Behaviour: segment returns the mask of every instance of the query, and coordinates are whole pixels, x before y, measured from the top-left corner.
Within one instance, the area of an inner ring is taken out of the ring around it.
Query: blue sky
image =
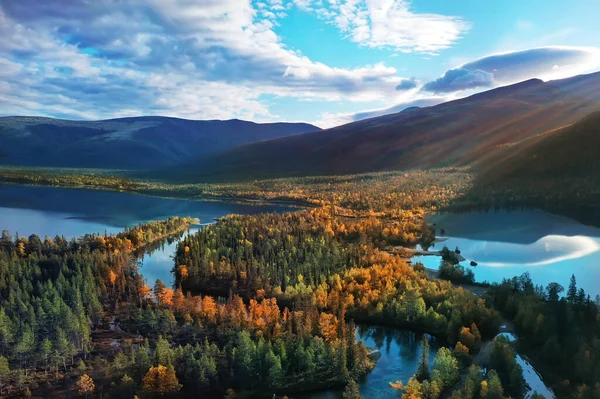
[[[237,118],[258,121],[304,121],[328,127],[413,106],[426,106],[534,77],[549,80],[600,70],[600,52],[598,48],[600,0],[513,0],[493,1],[471,0],[245,0],[59,0],[45,3],[37,0],[0,0],[0,115],[38,115],[76,119],[96,119],[142,115],[163,115],[194,119],[222,119]]]

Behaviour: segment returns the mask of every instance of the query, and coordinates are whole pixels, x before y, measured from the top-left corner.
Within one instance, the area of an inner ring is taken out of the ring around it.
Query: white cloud
[[[287,7],[282,0],[270,0],[254,5],[247,0],[149,0],[125,0],[116,3],[108,0],[98,0],[92,3],[72,2],[62,7],[32,0],[2,3],[0,10],[0,32],[3,36],[0,46],[1,57],[17,66],[3,72],[8,75],[3,98],[3,112],[50,114],[78,117],[110,117],[124,109],[150,113],[196,118],[220,118],[235,117],[253,119],[273,118],[261,96],[268,95],[293,97],[307,99],[361,101],[385,100],[401,80],[396,70],[381,63],[350,69],[332,67],[309,59],[299,52],[288,49],[272,29]],[[68,107],[52,112],[49,104],[70,102],[71,112]],[[25,95],[29,101],[20,101]]]
[[[294,2],[302,9],[309,11],[314,11],[322,18],[335,25],[353,41],[367,47],[376,48],[388,48],[403,52],[436,53],[453,45],[471,28],[461,17],[427,13],[418,13],[413,11],[410,0],[330,0],[326,6],[322,6],[323,1],[297,0]]]
[[[443,76],[424,85],[423,90],[431,92],[444,93],[480,88],[488,88],[515,83],[533,78],[548,80],[559,79],[594,71],[600,70],[600,48],[550,46],[489,55],[464,64],[456,68],[446,71]]]

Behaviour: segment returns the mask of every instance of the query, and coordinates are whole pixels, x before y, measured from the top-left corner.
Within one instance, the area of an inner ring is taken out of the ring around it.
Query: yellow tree
[[[181,387],[175,374],[173,366],[166,367],[162,365],[158,365],[158,366],[150,368],[145,376],[144,376],[142,381],[144,390],[162,395],[166,393],[177,392]]]
[[[333,315],[328,313],[322,312],[319,317],[319,326],[322,334],[326,341],[331,342],[337,338],[337,318]]]
[[[85,396],[87,398],[89,394],[93,393],[95,389],[95,385],[93,380],[89,375],[85,374],[81,376],[81,377],[76,383],[77,392],[81,395]]]
[[[202,316],[210,322],[215,322],[216,320],[217,308],[217,304],[211,296],[206,296],[202,298]]]

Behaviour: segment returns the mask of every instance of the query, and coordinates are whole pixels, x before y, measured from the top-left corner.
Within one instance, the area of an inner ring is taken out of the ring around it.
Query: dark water
[[[358,325],[356,336],[370,349],[380,350],[381,356],[372,372],[358,381],[361,393],[367,399],[398,399],[402,393],[391,387],[388,383],[400,380],[405,383],[414,375],[417,370],[421,352],[420,345],[422,334],[386,327]],[[342,399],[342,390],[329,390],[297,395],[293,398],[306,399]],[[430,337],[430,366],[439,347],[434,339]]]
[[[215,219],[232,213],[243,214],[252,214],[264,212],[282,212],[295,209],[290,207],[271,205],[258,205],[159,198],[135,194],[82,189],[76,189],[0,184],[0,230],[7,230],[12,234],[27,236],[35,234],[41,237],[61,235],[69,239],[89,233],[117,233],[126,227],[153,220],[165,219],[172,216],[191,216],[199,219],[201,224],[212,223]],[[153,285],[157,278],[168,284],[173,281],[170,271],[173,266],[172,256],[175,252],[176,241],[157,249],[151,254],[144,256],[141,271],[148,283]],[[194,226],[190,232],[197,230],[201,226]]]
[[[513,212],[483,212],[460,214],[441,214],[430,216],[429,221],[436,224],[437,232],[445,241],[436,244],[431,250],[440,250],[444,245],[453,250],[458,246],[467,261],[462,263],[468,269],[471,259],[479,264],[473,268],[477,281],[499,282],[504,278],[508,278],[529,272],[535,284],[546,285],[551,282],[557,282],[567,288],[572,273],[576,276],[578,285],[593,297],[600,292],[600,229],[586,226],[574,220],[540,211],[532,210]],[[414,259],[429,268],[438,269],[441,258],[433,256],[421,256]],[[446,232],[441,233],[442,227]]]

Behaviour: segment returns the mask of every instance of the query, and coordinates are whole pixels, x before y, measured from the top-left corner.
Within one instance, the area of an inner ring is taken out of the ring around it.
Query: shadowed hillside
[[[595,112],[582,120],[569,126],[552,130],[517,143],[499,148],[493,157],[489,157],[487,165],[481,169],[472,189],[464,198],[466,203],[479,204],[486,204],[498,207],[519,207],[524,206],[539,207],[574,218],[586,224],[600,224],[600,145],[600,112]]]
[[[89,168],[142,169],[172,166],[193,159],[201,159],[243,144],[321,130],[314,126],[302,123],[283,123],[261,124],[238,120],[223,120],[197,121],[164,117],[137,117],[96,121],[74,121],[37,117],[1,117],[0,122],[0,164],[24,166],[43,166]]]
[[[486,164],[489,158],[505,145],[517,142],[555,128],[574,123],[600,108],[600,73],[547,82],[535,79],[481,93],[462,99],[431,107],[407,110],[399,113],[356,122],[319,132],[246,145],[224,153],[213,159],[195,162],[173,173],[190,180],[219,180],[311,175],[356,173],[368,171]]]
[[[577,123],[568,126],[543,133],[515,144],[506,146],[503,150],[498,152],[496,158],[497,162],[488,165],[482,172],[482,178],[491,181],[509,179],[553,178],[558,177],[600,177],[600,111],[592,114]]]

